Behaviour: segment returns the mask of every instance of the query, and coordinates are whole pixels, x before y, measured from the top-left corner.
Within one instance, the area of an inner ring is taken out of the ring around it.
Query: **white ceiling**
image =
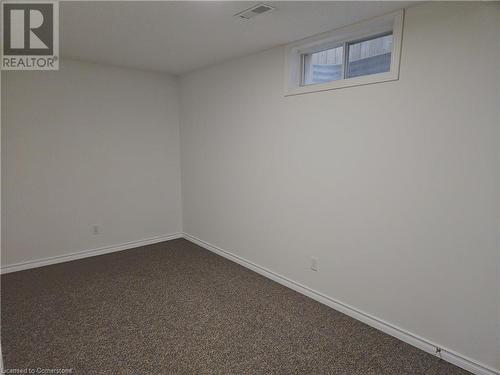
[[[243,1],[211,2],[204,1],[166,2],[135,1],[131,2],[105,1],[96,2],[66,1],[60,3],[60,27],[61,53],[63,57],[177,74],[181,74],[198,68],[256,52],[297,40],[408,6],[411,2],[315,2],[309,1],[265,2],[275,7],[275,11],[247,20],[232,17],[236,13],[260,2]]]

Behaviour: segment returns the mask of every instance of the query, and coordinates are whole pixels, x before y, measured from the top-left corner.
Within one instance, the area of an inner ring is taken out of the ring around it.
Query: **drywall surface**
[[[49,72],[2,72],[2,266],[51,257],[175,233],[181,231],[181,213],[179,149],[179,129],[177,83],[171,76],[64,60],[59,71]],[[94,225],[98,226],[98,234],[94,234]]]
[[[499,335],[499,159],[500,145],[498,87],[499,4],[491,3],[429,3],[406,10],[400,77],[398,81],[288,97],[283,96],[284,51],[281,47],[181,76],[181,155],[184,231],[203,240],[458,353],[492,368],[500,368]],[[318,257],[319,272],[310,270],[311,257]]]

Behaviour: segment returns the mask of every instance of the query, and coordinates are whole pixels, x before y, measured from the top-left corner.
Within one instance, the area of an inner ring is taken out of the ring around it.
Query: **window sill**
[[[398,80],[403,31],[404,9],[378,17],[307,38],[290,44],[285,47],[284,96],[290,96],[318,92]],[[332,46],[338,43],[347,43],[387,32],[391,32],[393,36],[390,68],[388,72],[360,76],[353,78],[344,78],[336,81],[302,86],[303,63],[302,58],[304,54],[320,50],[325,46]]]
[[[360,77],[345,79],[324,83],[318,84],[314,84],[296,87],[289,87],[285,89],[285,96],[299,95],[308,93],[319,92],[357,86],[367,85],[377,83],[395,81],[399,79],[399,72],[388,72],[386,73],[382,73],[362,76]]]

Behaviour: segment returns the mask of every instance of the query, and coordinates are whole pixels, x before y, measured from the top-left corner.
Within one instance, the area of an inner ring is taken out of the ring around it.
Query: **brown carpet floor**
[[[1,305],[2,343],[6,368],[73,368],[73,373],[94,374],[272,374],[462,374],[467,372],[310,299],[185,240],[179,239],[149,246],[40,268],[2,275]]]

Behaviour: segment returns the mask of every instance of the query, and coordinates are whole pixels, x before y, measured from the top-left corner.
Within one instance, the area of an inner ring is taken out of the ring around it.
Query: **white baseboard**
[[[437,347],[441,349],[440,357],[444,360],[464,369],[478,375],[500,375],[500,371],[487,366],[465,356],[448,349],[378,318],[332,298],[263,267],[225,250],[204,241],[187,233],[176,233],[109,246],[31,261],[3,266],[1,268],[1,274],[7,273],[54,264],[138,247],[179,238],[184,238],[206,249],[233,261],[266,277],[360,321],[418,348],[434,355]]]
[[[184,233],[183,237],[188,240],[202,247],[237,263],[283,285],[330,307],[367,324],[385,333],[397,338],[430,354],[436,355],[436,348],[441,349],[440,358],[466,370],[478,375],[499,375],[500,371],[494,369],[430,341],[362,311],[325,295],[308,287],[289,279],[270,270],[204,241],[190,234]]]
[[[19,271],[48,265],[70,261],[93,256],[124,250],[166,241],[183,237],[183,233],[173,233],[175,234],[164,235],[135,241],[88,250],[57,256],[41,259],[19,263],[7,265],[1,267],[1,274]]]

